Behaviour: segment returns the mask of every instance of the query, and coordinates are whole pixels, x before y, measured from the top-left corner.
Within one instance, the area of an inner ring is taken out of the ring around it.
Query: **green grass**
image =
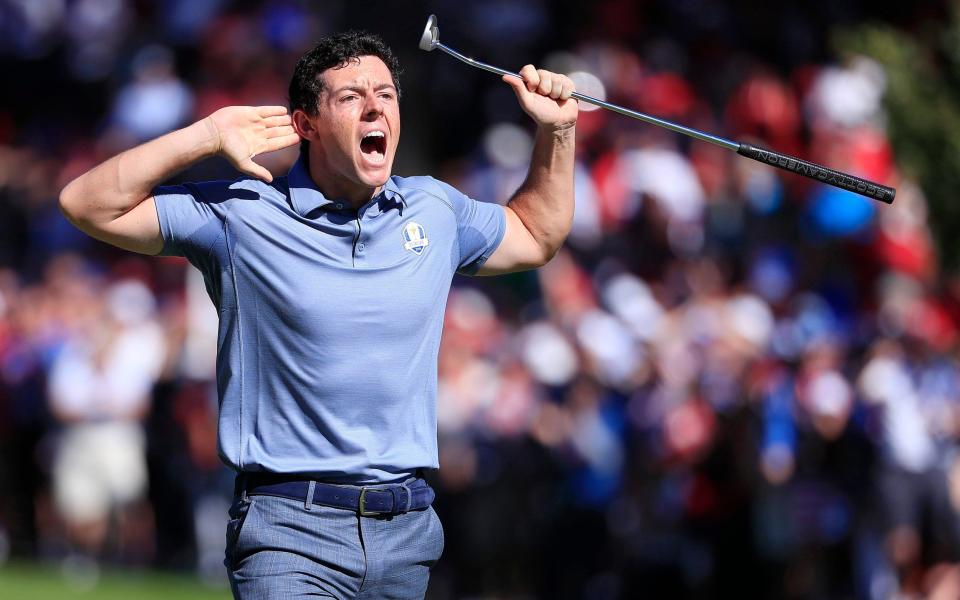
[[[228,600],[232,597],[228,589],[211,589],[193,578],[147,571],[140,572],[104,571],[95,586],[83,590],[69,583],[56,568],[22,564],[10,564],[0,567],[0,598],[7,600],[56,600],[67,599],[127,600]]]

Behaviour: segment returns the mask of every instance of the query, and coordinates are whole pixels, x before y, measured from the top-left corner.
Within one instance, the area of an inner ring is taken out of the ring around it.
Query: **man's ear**
[[[303,139],[314,142],[317,138],[317,131],[312,120],[318,118],[309,116],[303,109],[295,109],[292,118],[292,124],[297,134]]]

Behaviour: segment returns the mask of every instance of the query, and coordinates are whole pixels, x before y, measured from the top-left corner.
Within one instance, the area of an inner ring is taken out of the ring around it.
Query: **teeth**
[[[378,165],[385,163],[385,155],[380,150],[377,143],[367,152],[363,152],[366,160]],[[369,138],[385,138],[385,133],[379,130],[376,130],[366,133],[361,140],[365,140]]]

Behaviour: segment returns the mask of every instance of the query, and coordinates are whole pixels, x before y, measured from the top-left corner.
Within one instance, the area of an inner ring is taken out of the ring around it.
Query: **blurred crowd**
[[[438,13],[445,41],[502,67],[529,61],[573,75],[581,91],[711,132],[793,154],[899,189],[892,207],[784,173],[718,148],[583,105],[579,122],[575,226],[566,247],[540,271],[492,278],[458,278],[450,295],[440,359],[438,510],[446,528],[446,551],[430,582],[432,598],[595,598],[670,597],[865,598],[960,597],[960,355],[960,284],[939,268],[923,191],[898,169],[884,123],[885,71],[869,57],[832,54],[828,29],[879,17],[905,27],[921,10],[871,16],[865,5],[813,2],[803,11],[744,3],[604,1],[589,7],[503,0],[457,8],[452,1],[420,2],[402,9],[389,3],[228,2],[224,0],[5,0],[0,3],[0,65],[19,80],[0,95],[0,490],[0,562],[8,556],[60,561],[68,573],[88,573],[100,563],[193,570],[212,583],[222,582],[223,532],[233,479],[216,458],[215,318],[200,275],[181,259],[137,257],[89,240],[67,223],[56,208],[57,193],[71,178],[124,148],[184,125],[228,104],[284,104],[287,79],[298,54],[325,32],[360,26],[382,34],[402,59],[404,131],[396,173],[429,173],[484,201],[505,203],[525,176],[532,132],[506,85],[444,57],[412,54],[427,13]],[[222,161],[207,161],[180,176],[180,180],[235,177]],[[260,158],[276,174],[283,174],[297,155],[292,149]]]

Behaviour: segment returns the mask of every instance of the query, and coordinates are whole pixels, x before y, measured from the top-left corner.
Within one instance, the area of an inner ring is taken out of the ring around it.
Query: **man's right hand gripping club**
[[[60,207],[65,216],[76,226],[89,235],[109,244],[131,251],[152,255],[161,252],[163,241],[152,193],[153,189],[180,171],[203,159],[218,155],[223,156],[239,171],[267,182],[272,181],[271,173],[253,160],[255,156],[297,144],[300,139],[294,130],[286,108],[281,106],[246,107],[234,106],[220,109],[202,120],[126,151],[108,160],[73,180],[60,194]]]

